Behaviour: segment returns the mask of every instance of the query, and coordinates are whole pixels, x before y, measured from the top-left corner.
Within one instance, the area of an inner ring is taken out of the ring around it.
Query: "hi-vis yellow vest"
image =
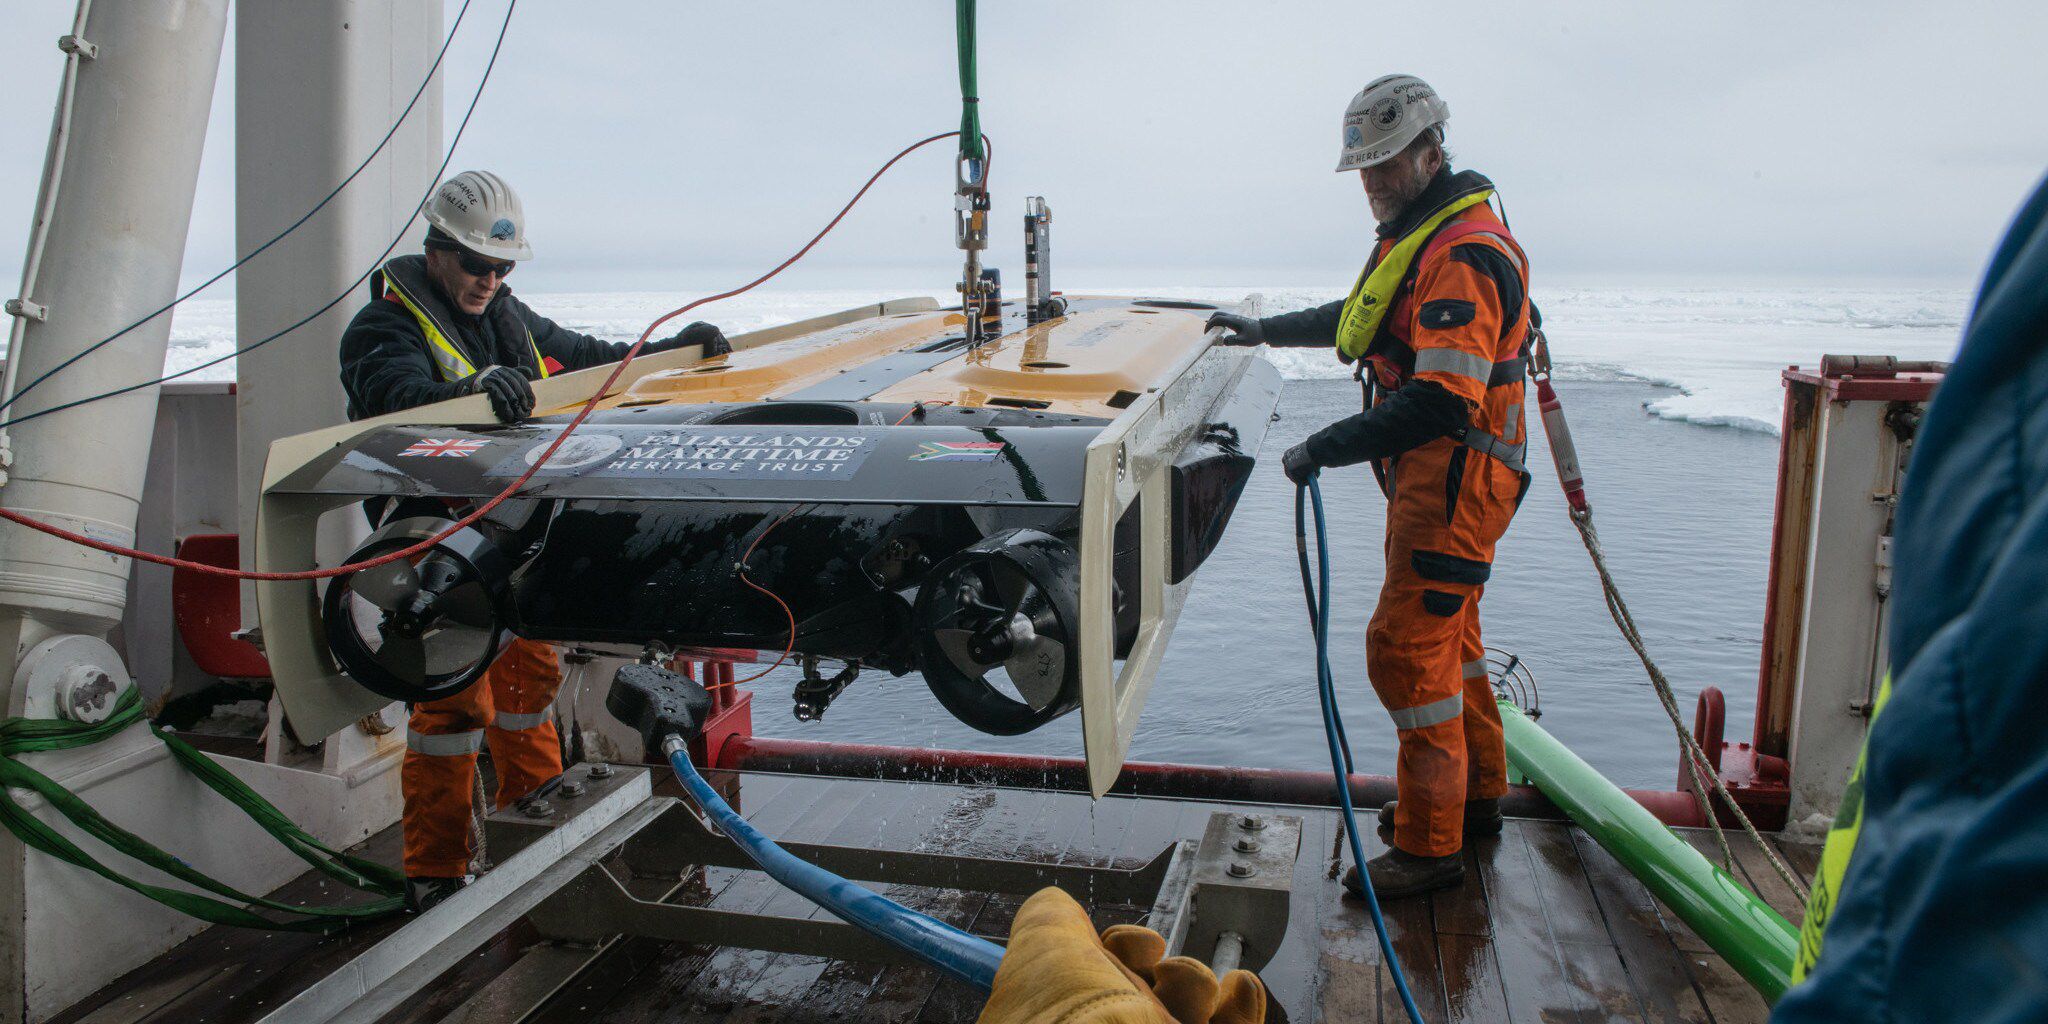
[[[429,352],[443,381],[455,381],[473,375],[478,370],[436,321],[424,302],[412,295],[398,282],[397,277],[388,270],[381,274],[386,296],[398,302],[415,317],[427,342]],[[540,354],[531,332],[527,330],[526,337],[534,357],[534,362],[542,378],[549,376],[546,360]]]
[[[1495,193],[1493,189],[1485,189],[1452,201],[1404,235],[1380,258],[1366,264],[1343,308],[1336,336],[1336,348],[1353,362],[1364,357],[1400,287],[1407,278],[1413,262],[1430,238],[1448,219],[1469,208],[1485,202]]]
[[[1804,981],[1817,963],[1822,947],[1825,930],[1838,901],[1863,822],[1863,799],[1868,750],[1868,735],[1854,767],[1835,818],[1827,835],[1801,927],[1791,979],[1794,984]],[[1882,681],[1871,712],[1870,727],[1874,729],[1878,717],[1891,697],[1891,678],[1888,673]]]

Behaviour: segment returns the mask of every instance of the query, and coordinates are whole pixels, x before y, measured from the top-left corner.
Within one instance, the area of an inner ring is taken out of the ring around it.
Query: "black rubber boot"
[[[1384,853],[1369,860],[1367,866],[1377,898],[1382,901],[1420,894],[1462,884],[1465,872],[1462,857],[1458,854],[1439,857],[1426,857],[1409,854],[1396,848],[1391,848]],[[1359,881],[1358,869],[1354,864],[1343,877],[1342,883],[1350,894],[1362,899],[1365,895]]]
[[[1497,797],[1466,802],[1464,809],[1463,834],[1466,839],[1496,836],[1502,832],[1504,824]],[[1378,815],[1378,830],[1382,833],[1389,833],[1393,830],[1396,801],[1390,800],[1383,805]]]
[[[407,909],[413,914],[421,914],[449,898],[466,886],[468,878],[428,877],[407,877],[404,889],[404,896]]]

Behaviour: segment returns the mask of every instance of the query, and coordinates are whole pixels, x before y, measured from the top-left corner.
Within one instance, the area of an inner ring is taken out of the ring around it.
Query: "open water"
[[[1602,537],[1638,622],[1688,711],[1699,688],[1718,685],[1727,695],[1731,736],[1748,734],[1756,681],[1776,463],[1780,369],[1830,352],[1940,359],[1951,354],[1967,308],[1967,292],[1953,288],[1871,286],[1810,288],[1564,287],[1537,290]],[[1278,453],[1323,424],[1357,410],[1358,389],[1327,353],[1269,352],[1289,380],[1259,465],[1224,540],[1196,579],[1133,744],[1132,758],[1287,768],[1327,767],[1292,536],[1292,488],[1278,471]],[[1537,478],[1499,553],[1481,608],[1488,644],[1519,656],[1537,675],[1546,725],[1621,785],[1668,787],[1676,772],[1675,740],[1638,663],[1615,630],[1546,458],[1530,459]],[[1069,755],[1080,753],[1079,719],[1071,716],[1025,737],[999,738],[976,733],[945,714],[918,678],[865,673],[819,723],[798,723],[788,713],[786,668],[754,684],[756,730],[767,735]],[[1384,501],[1363,467],[1326,473],[1325,494],[1332,521],[1335,624],[1333,658],[1360,770],[1391,772],[1394,732],[1364,678],[1363,630],[1379,586]],[[534,307],[576,329],[623,340],[690,295],[521,293]],[[700,311],[733,333],[927,289],[768,291]],[[233,351],[232,302],[200,299],[180,310],[168,364],[175,371]],[[1316,287],[1119,288],[1112,279],[1089,291],[1236,302],[1255,292],[1274,313],[1337,298],[1347,281]],[[201,371],[200,378],[232,377],[232,361]]]

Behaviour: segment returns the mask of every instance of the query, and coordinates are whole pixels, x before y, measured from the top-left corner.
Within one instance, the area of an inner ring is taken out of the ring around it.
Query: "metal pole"
[[[25,384],[166,305],[176,294],[227,19],[228,0],[128,0],[93,5],[61,45],[71,55],[29,249],[28,299],[9,354],[11,378]],[[129,586],[130,562],[10,524],[0,528],[0,677],[9,716],[96,721],[131,683],[122,658],[105,639],[122,620]],[[0,852],[0,978],[0,1022],[40,1022],[189,933],[142,899],[9,840]],[[157,411],[158,387],[150,386],[10,427],[12,459],[0,504],[36,519],[117,543],[133,544]],[[176,774],[145,729],[132,728],[85,751],[36,754],[38,768],[141,835],[228,834],[172,813],[197,795],[166,779]],[[160,376],[172,318],[165,314],[137,327],[39,385],[1,414],[11,420]],[[204,840],[182,848],[202,870],[221,867]]]
[[[62,114],[53,129],[53,149],[62,148],[61,181],[49,181],[29,259],[36,261],[35,316],[21,319],[10,374],[21,381],[34,380],[63,361],[159,308],[175,296],[226,21],[227,0],[137,0],[97,6],[72,40],[74,88],[68,92],[70,137]],[[0,503],[40,520],[120,543],[133,543],[159,389],[150,387],[10,427],[13,461]],[[130,563],[10,524],[0,531],[0,617],[9,636],[4,679],[12,679],[17,654],[54,629],[102,637],[122,619]],[[166,314],[127,334],[31,391],[3,414],[11,419],[161,375],[171,320]],[[8,713],[21,714],[18,693]],[[51,624],[44,631],[24,619]]]
[[[1722,956],[1769,1001],[1774,1001],[1788,988],[1798,931],[1771,907],[1673,833],[1627,795],[1508,702],[1500,702],[1509,761]]]

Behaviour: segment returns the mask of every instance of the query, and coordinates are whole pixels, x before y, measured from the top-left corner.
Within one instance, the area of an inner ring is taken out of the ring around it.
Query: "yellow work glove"
[[[1208,966],[1188,956],[1164,958],[1165,941],[1151,929],[1130,925],[1113,926],[1098,937],[1083,908],[1064,892],[1051,886],[1029,897],[1014,920],[1009,943],[978,1024],[1263,1024],[1267,994],[1257,977],[1249,971],[1233,970],[1219,983]]]

